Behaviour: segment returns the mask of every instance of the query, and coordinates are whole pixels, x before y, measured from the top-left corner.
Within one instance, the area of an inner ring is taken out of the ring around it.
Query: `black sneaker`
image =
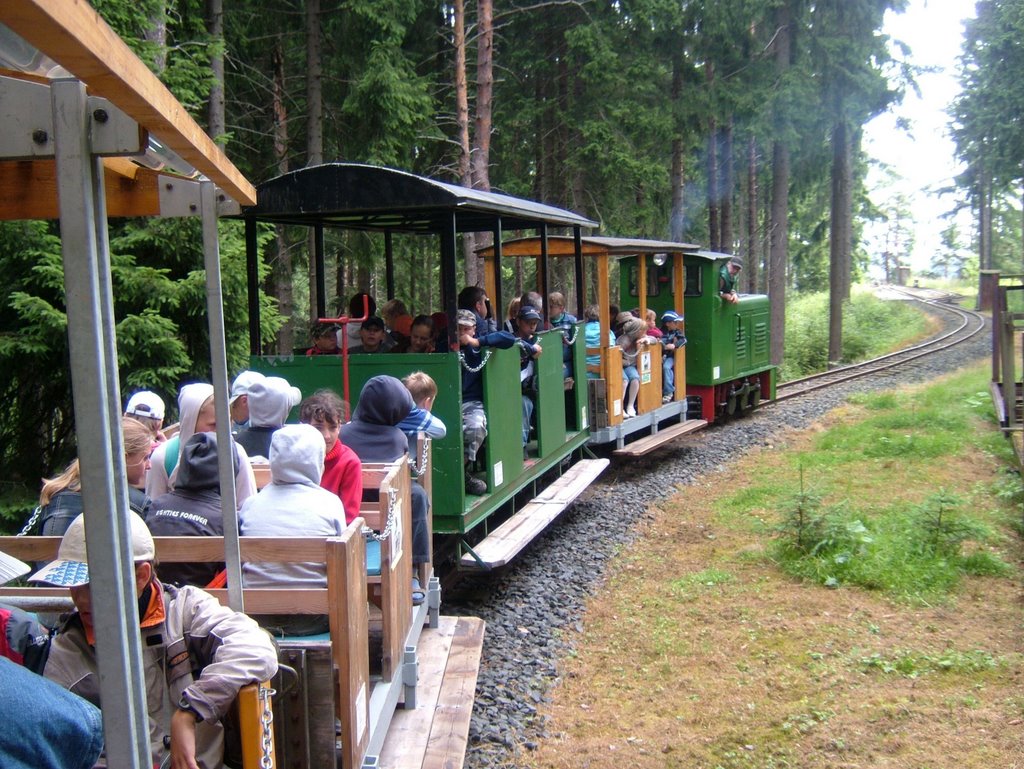
[[[481,496],[487,492],[487,484],[482,480],[472,476],[467,476],[465,480],[465,490],[467,494]]]

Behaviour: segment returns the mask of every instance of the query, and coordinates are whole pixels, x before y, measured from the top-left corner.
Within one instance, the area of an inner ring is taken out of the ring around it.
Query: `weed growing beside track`
[[[857,398],[816,428],[790,436],[783,451],[763,449],[662,504],[643,539],[619,556],[609,571],[607,589],[589,606],[573,658],[564,661],[548,713],[550,735],[523,763],[537,767],[847,767],[862,766],[983,768],[1021,766],[1024,716],[1021,596],[1020,482],[1004,470],[1009,450],[993,423],[985,391],[985,368],[980,366],[928,388]],[[805,493],[821,501],[808,517],[824,516],[840,548],[817,547],[820,539],[794,549],[790,520],[803,473]]]

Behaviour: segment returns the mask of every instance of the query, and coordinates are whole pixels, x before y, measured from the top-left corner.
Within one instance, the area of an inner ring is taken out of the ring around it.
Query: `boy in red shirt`
[[[360,460],[354,452],[339,440],[339,433],[346,409],[343,401],[332,390],[322,389],[307,398],[300,404],[300,422],[311,425],[320,431],[326,443],[326,453],[323,473],[320,485],[340,497],[345,511],[346,523],[350,523],[358,516],[362,497],[362,476]]]

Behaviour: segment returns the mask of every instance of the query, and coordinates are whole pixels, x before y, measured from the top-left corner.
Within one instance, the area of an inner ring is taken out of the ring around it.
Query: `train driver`
[[[738,296],[735,285],[737,276],[741,270],[743,265],[742,261],[738,256],[733,256],[720,270],[720,279],[719,294],[723,301],[729,303],[738,303]]]

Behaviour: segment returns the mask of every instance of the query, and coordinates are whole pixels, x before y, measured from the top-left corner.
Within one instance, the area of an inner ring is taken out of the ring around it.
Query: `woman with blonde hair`
[[[79,461],[76,457],[61,474],[53,478],[44,480],[37,511],[41,536],[62,536],[75,518],[82,512],[81,483]],[[148,427],[129,417],[123,417],[122,427],[126,472],[129,489],[129,507],[135,512],[143,516],[151,502],[142,489],[154,444],[153,434]]]

